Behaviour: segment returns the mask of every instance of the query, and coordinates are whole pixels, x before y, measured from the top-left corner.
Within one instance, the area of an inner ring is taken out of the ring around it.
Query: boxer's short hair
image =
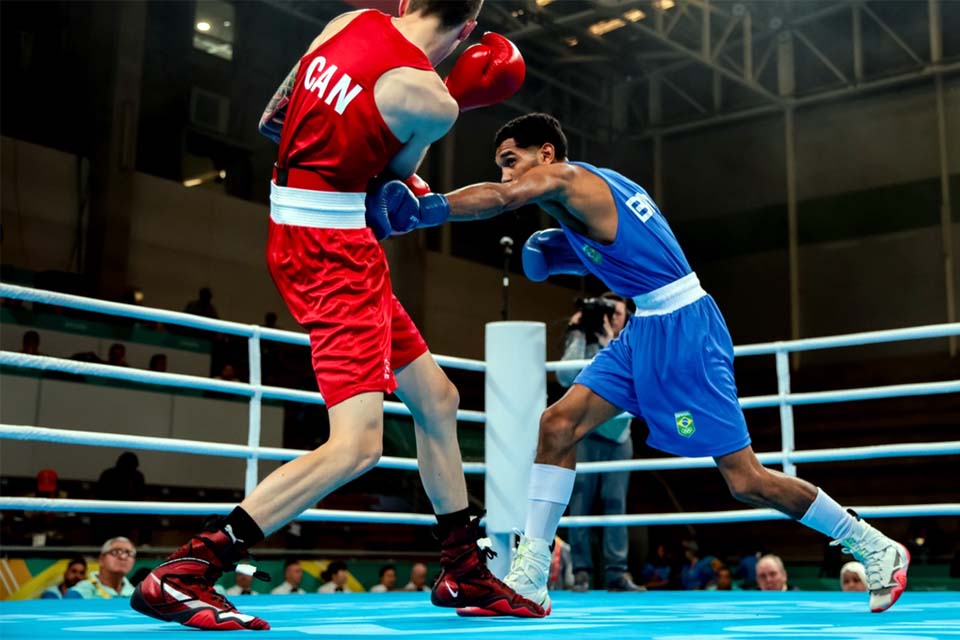
[[[479,13],[483,0],[410,0],[406,13],[413,13],[420,12],[425,16],[436,15],[444,28],[451,28],[465,23],[469,20],[476,18]]]
[[[510,138],[514,139],[518,147],[525,148],[534,146],[539,147],[546,143],[553,144],[557,159],[567,159],[567,139],[558,120],[549,114],[541,113],[531,113],[511,120],[498,131],[495,138],[495,146],[499,147],[502,142]]]

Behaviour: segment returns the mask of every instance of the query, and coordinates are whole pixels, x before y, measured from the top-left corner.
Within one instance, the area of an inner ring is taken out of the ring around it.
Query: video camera
[[[604,332],[604,316],[611,320],[617,308],[615,301],[599,297],[593,298],[577,298],[575,302],[581,313],[579,327],[584,331],[588,342],[596,341],[596,334]]]

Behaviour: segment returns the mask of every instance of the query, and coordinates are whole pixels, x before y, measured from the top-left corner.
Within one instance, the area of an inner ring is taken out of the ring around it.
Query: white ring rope
[[[256,447],[180,439],[37,427],[33,426],[0,424],[0,439],[109,447],[122,447],[189,454],[243,458],[256,454],[260,459],[284,461],[293,459],[308,452],[304,450],[268,447]],[[787,460],[797,463],[809,463],[866,460],[895,457],[960,455],[960,441],[888,445],[813,450],[787,453]],[[712,457],[676,458],[663,458],[577,463],[576,473],[593,473],[711,468],[716,466]],[[377,468],[414,471],[418,469],[417,459],[382,456]],[[757,453],[760,463],[767,465],[783,464],[784,452]],[[468,474],[485,474],[485,463],[464,462],[464,471]]]
[[[706,512],[684,512],[669,514],[632,514],[605,516],[566,516],[559,521],[561,527],[620,526],[673,525],[704,524],[765,521],[774,520],[791,520],[789,516],[778,511],[770,509],[741,509],[737,510]],[[960,515],[960,503],[941,503],[935,504],[897,506],[867,506],[851,508],[864,518],[882,518],[924,516],[953,516]]]
[[[0,510],[15,510],[57,512],[128,514],[171,515],[222,515],[230,513],[236,505],[235,503],[193,503],[171,502],[125,501],[0,497]],[[424,525],[436,525],[436,517],[431,514],[421,514],[389,512],[375,513],[359,511],[316,509],[309,509],[298,515],[296,520],[305,521]]]
[[[0,510],[15,510],[59,512],[166,515],[208,515],[229,513],[235,505],[231,503],[194,503],[150,502],[0,497]],[[771,509],[742,509],[710,512],[685,512],[669,514],[630,514],[610,516],[569,516],[561,519],[560,526],[569,527],[661,525],[747,522],[791,519],[787,515]],[[436,524],[434,515],[401,513],[375,513],[351,511],[311,509],[302,513],[296,520],[309,521],[428,525]],[[869,506],[852,508],[863,517],[876,518],[919,516],[960,516],[960,503],[935,504],[900,506]]]
[[[238,336],[251,337],[257,330],[259,338],[310,347],[309,334],[287,331],[208,318],[191,314],[138,306],[25,287],[0,282],[0,298],[8,298],[66,307],[116,316],[183,326]],[[440,366],[482,372],[486,370],[486,363],[480,360],[434,355],[434,358]]]
[[[181,374],[145,370],[43,356],[23,354],[9,351],[0,351],[0,365],[42,370],[48,370],[80,375],[87,375],[154,385],[170,386],[218,392],[251,398],[257,390],[262,390],[262,398],[285,400],[315,404],[325,404],[322,395],[316,392],[228,381]],[[457,419],[467,422],[485,422],[484,412],[468,410],[458,410]],[[403,403],[384,401],[384,413],[402,415],[411,415],[410,411]]]
[[[931,339],[960,335],[960,322],[931,325],[814,338],[743,345],[734,347],[735,357],[741,357],[761,355],[770,355],[780,352],[791,352],[866,345],[906,340]],[[589,359],[575,360],[549,361],[546,366],[548,372],[581,370],[590,363]]]
[[[289,461],[309,452],[304,450],[269,447],[258,447],[182,439],[105,433],[68,429],[56,429],[22,425],[0,424],[0,439],[49,442],[53,443],[108,447],[120,447],[198,455],[244,458],[255,455],[262,460]],[[376,467],[386,469],[415,471],[419,468],[416,459],[387,456],[382,456]],[[463,462],[464,472],[468,474],[481,474],[485,472],[485,463]]]
[[[782,465],[785,457],[788,462],[801,463],[810,463],[865,460],[896,457],[960,455],[960,441],[945,442],[885,445],[784,452],[780,451],[755,454],[763,465]],[[578,463],[576,467],[576,473],[597,473],[627,471],[642,471],[711,468],[716,466],[712,457],[685,458],[672,458],[637,459],[617,461]]]

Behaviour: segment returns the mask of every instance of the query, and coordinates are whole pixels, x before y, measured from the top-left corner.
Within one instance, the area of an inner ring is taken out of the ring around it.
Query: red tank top
[[[302,58],[288,106],[279,145],[278,166],[283,169],[307,169],[318,178],[298,186],[291,176],[288,186],[327,191],[363,192],[371,178],[381,173],[402,145],[383,120],[374,100],[374,88],[378,79],[387,71],[400,67],[434,70],[426,55],[395,29],[388,15],[372,9],[361,13],[335,35]]]

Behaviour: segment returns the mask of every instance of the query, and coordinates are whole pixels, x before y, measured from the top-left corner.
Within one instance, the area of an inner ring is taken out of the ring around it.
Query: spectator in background
[[[237,572],[235,574],[235,585],[227,589],[225,593],[229,596],[242,595],[260,595],[252,589],[253,576]]]
[[[52,498],[66,498],[66,493],[62,491],[58,491],[58,475],[56,471],[48,468],[40,470],[37,474],[36,479],[37,483],[36,488],[35,497]]]
[[[379,582],[370,588],[369,592],[374,593],[382,593],[391,591],[395,588],[397,577],[395,565],[385,565],[379,569]]]
[[[301,587],[303,576],[303,570],[298,560],[292,559],[288,559],[284,566],[284,582],[271,590],[271,594],[305,594],[306,592]]]
[[[783,562],[781,558],[773,554],[768,554],[763,556],[759,559],[756,567],[757,583],[761,591],[788,591],[797,589],[788,585],[788,576]]]
[[[840,576],[841,590],[845,592],[867,592],[865,567],[860,562],[852,561],[845,564],[841,569]]]
[[[137,455],[128,451],[119,456],[115,466],[102,472],[98,481],[96,494],[98,499],[111,500],[143,501],[145,494],[145,480],[143,474],[138,470],[139,462]]]
[[[136,556],[136,550],[132,542],[127,537],[115,537],[108,540],[103,544],[99,558],[99,571],[94,572],[87,578],[78,582],[64,594],[65,598],[79,598],[90,599],[97,598],[110,599],[116,597],[129,598],[134,590],[134,586],[126,577],[133,568]]]
[[[239,379],[236,373],[236,370],[233,364],[229,363],[225,363],[222,367],[219,374],[214,378],[229,381],[238,381]]]
[[[662,544],[658,544],[655,550],[650,556],[644,566],[642,572],[642,578],[644,585],[647,589],[666,589],[669,587],[671,574],[671,565],[670,558],[667,552],[666,545]]]
[[[166,355],[158,353],[151,356],[149,363],[149,370],[157,372],[168,372],[168,363]]]
[[[184,309],[186,313],[202,316],[210,318],[220,319],[216,309],[212,304],[213,295],[210,288],[204,287],[199,290],[198,295],[198,299],[188,302]]]
[[[138,470],[139,460],[136,454],[128,451],[119,456],[114,467],[106,469],[101,473],[95,489],[96,499],[106,500],[139,502],[144,500],[146,496],[144,475]],[[93,521],[95,525],[95,535],[104,536],[121,532],[139,541],[149,540],[149,518],[135,518],[120,514],[103,514],[97,516]]]
[[[63,575],[61,584],[56,586],[51,587],[43,592],[40,597],[42,599],[63,599],[67,591],[81,581],[86,579],[87,563],[85,559],[80,556],[70,560]]]
[[[318,589],[318,593],[329,593],[350,592],[349,588],[347,587],[348,575],[347,565],[342,561],[330,561],[326,570],[321,573],[321,578],[325,583]]]
[[[114,366],[128,367],[129,365],[125,358],[126,354],[125,346],[120,343],[114,343],[109,347],[107,364]]]
[[[681,582],[684,590],[702,590],[717,577],[713,568],[714,556],[700,557],[697,543],[692,540],[684,540],[682,544],[684,549],[686,562],[681,569]]]
[[[418,562],[411,567],[410,578],[408,584],[404,587],[404,591],[431,591],[431,587],[426,584],[427,574],[427,568],[425,564]]]
[[[597,298],[580,301],[581,309],[570,318],[564,341],[563,360],[579,360],[592,358],[620,334],[629,320],[633,303],[610,291]],[[626,501],[630,472],[612,472],[601,474],[577,474],[569,504],[570,516],[592,515],[595,502],[603,515],[623,515],[626,511]],[[630,416],[616,416],[591,431],[577,446],[577,460],[581,462],[628,460],[633,458]],[[629,542],[626,526],[602,527],[604,567],[604,586],[611,591],[639,591],[645,589],[634,584],[627,574]],[[573,591],[589,590],[592,581],[593,567],[591,536],[593,528],[570,528],[569,534],[574,575]],[[557,379],[562,386],[567,387],[574,383],[579,371],[557,372]]]
[[[721,566],[716,572],[716,580],[707,587],[708,590],[740,590],[740,587],[733,584],[732,574],[729,568],[725,566]]]
[[[22,341],[21,353],[31,355],[41,355],[39,350],[40,338],[39,333],[33,330],[29,330],[23,334]]]

